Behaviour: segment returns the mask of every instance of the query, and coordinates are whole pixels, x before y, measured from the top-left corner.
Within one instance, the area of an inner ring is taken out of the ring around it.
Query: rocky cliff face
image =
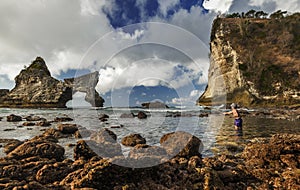
[[[279,106],[296,104],[300,104],[300,20],[300,13],[295,14],[281,19],[252,19],[230,18],[217,18],[214,22],[212,29],[210,46],[211,52],[211,63],[209,71],[209,81],[205,92],[198,100],[198,104],[207,105],[222,103],[236,102],[244,106]]]
[[[71,79],[67,79],[66,81],[60,81],[52,77],[46,65],[45,61],[41,58],[37,57],[28,68],[22,70],[19,75],[15,79],[16,85],[11,91],[3,90],[0,96],[0,107],[24,107],[33,108],[50,107],[61,108],[65,107],[66,102],[72,99],[72,95],[78,91],[87,93],[86,100],[93,106],[99,107],[103,106],[104,101],[95,90],[95,87],[98,82],[98,72],[97,72],[80,77]]]

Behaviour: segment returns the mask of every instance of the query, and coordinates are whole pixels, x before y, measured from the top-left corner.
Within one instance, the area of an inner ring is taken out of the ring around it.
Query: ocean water
[[[300,134],[300,121],[277,120],[264,118],[248,117],[243,117],[244,124],[242,133],[237,134],[233,126],[233,119],[219,113],[225,110],[212,110],[213,114],[210,114],[209,117],[199,117],[200,112],[206,111],[199,107],[177,109],[179,108],[160,109],[123,108],[103,108],[99,109],[89,108],[65,109],[16,109],[0,108],[0,117],[4,117],[0,123],[0,139],[17,139],[22,140],[29,139],[37,135],[42,134],[47,127],[32,126],[28,127],[22,126],[22,122],[7,122],[5,117],[11,114],[15,114],[24,117],[31,115],[36,115],[45,118],[50,121],[56,117],[69,116],[75,120],[67,123],[75,123],[81,126],[81,130],[85,128],[94,131],[98,131],[104,128],[108,128],[114,132],[118,138],[119,143],[123,137],[133,133],[138,133],[145,137],[148,145],[159,145],[159,141],[162,136],[167,133],[177,131],[185,131],[194,135],[201,139],[203,145],[202,154],[204,157],[211,156],[225,152],[237,153],[242,150],[243,146],[248,142],[263,137],[269,137],[274,134],[279,133],[287,133]],[[66,156],[72,158],[73,148],[68,146],[70,144],[75,144],[78,139],[72,138],[59,139],[59,143],[66,149]],[[136,113],[142,111],[147,113],[148,119],[128,118],[120,118],[121,114],[131,112]],[[101,122],[97,117],[103,113],[110,116],[107,122]],[[182,117],[169,117],[176,113],[181,113]],[[4,156],[2,148],[0,148],[0,157]],[[110,128],[113,126],[118,126],[120,125],[124,126],[120,128]],[[122,145],[124,152],[130,150]],[[56,127],[57,123],[53,123],[51,127]]]

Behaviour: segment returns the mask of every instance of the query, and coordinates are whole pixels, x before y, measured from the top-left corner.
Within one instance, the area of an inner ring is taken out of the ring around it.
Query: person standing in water
[[[242,127],[243,121],[240,114],[237,109],[237,104],[233,103],[231,105],[231,111],[223,113],[226,115],[231,114],[232,114],[235,119],[234,118],[234,122],[235,130],[240,131],[242,131]]]

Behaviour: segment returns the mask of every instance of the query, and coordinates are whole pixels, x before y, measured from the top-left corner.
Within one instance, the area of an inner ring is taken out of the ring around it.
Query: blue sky
[[[135,106],[140,102],[158,99],[173,105],[193,105],[204,89],[207,83],[209,63],[209,41],[211,25],[217,14],[249,10],[253,9],[271,12],[279,9],[291,12],[300,12],[300,0],[279,1],[275,0],[124,0],[53,0],[49,1],[39,0],[23,0],[21,4],[19,0],[1,0],[0,5],[0,88],[12,89],[14,85],[14,77],[38,55],[44,58],[53,76],[60,79],[76,76],[97,70],[100,74],[97,90],[106,100],[105,106],[112,106],[112,100],[116,106]],[[83,94],[76,94],[77,104],[83,104]]]

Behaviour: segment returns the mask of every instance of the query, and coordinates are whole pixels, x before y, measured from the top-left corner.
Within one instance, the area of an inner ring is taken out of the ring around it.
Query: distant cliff
[[[210,44],[211,56],[211,60],[209,72],[209,80],[208,85],[203,95],[198,99],[197,103],[201,105],[211,105],[212,103],[220,103],[222,98],[226,98],[226,103],[236,102],[244,106],[280,106],[298,104],[300,103],[300,12],[280,19],[260,19],[238,18],[218,18],[214,21],[211,33],[211,40]]]
[[[98,107],[102,107],[104,101],[99,95],[95,88],[98,82],[99,73],[97,72],[82,76],[77,78],[65,79],[65,81],[60,81],[52,77],[47,67],[45,61],[41,57],[37,57],[28,68],[22,70],[19,75],[15,77],[15,87],[11,91],[5,90],[0,90],[0,107],[9,107],[32,108],[62,108],[66,107],[66,102],[72,99],[72,95],[77,92],[82,92],[86,93],[85,100],[93,106]]]

